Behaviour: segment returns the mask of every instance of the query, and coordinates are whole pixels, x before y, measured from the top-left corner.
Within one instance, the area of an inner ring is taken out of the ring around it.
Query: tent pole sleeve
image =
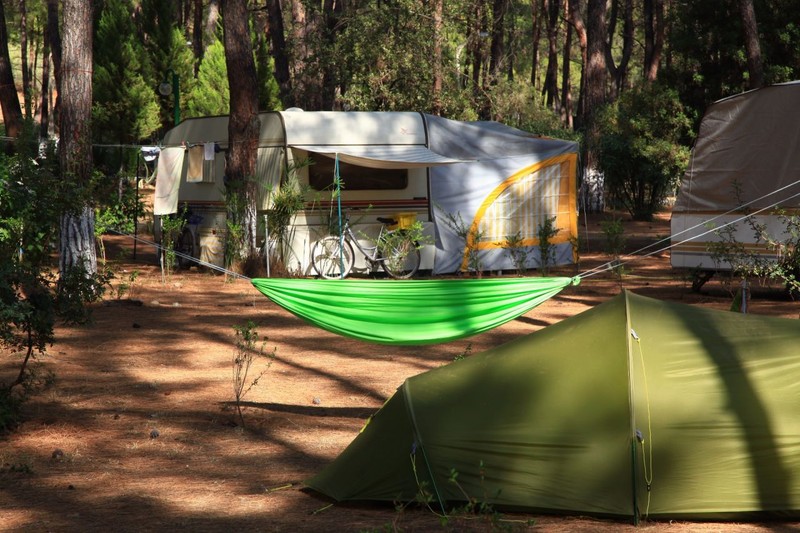
[[[634,524],[638,524],[639,519],[638,506],[637,463],[635,413],[635,382],[631,338],[632,325],[628,300],[628,292],[624,289],[626,324],[624,333],[626,340],[628,376],[629,424],[629,438],[631,442],[632,508],[631,512]]]
[[[435,495],[443,514],[447,514],[445,506],[437,485],[436,480],[429,461],[425,451],[425,447],[420,436],[411,397],[411,393],[408,380],[403,383],[403,396],[408,415],[412,425],[414,442],[416,443],[416,451],[419,451],[422,455]]]

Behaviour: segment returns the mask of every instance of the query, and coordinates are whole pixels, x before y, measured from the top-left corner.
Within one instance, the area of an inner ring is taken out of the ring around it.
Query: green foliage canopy
[[[675,189],[688,162],[689,150],[686,145],[692,123],[675,91],[658,85],[645,85],[625,92],[617,101],[601,110],[598,120],[602,133],[599,143],[598,164],[605,175],[606,187],[612,199],[630,212],[635,220],[650,220],[652,216],[663,204],[667,195]]]

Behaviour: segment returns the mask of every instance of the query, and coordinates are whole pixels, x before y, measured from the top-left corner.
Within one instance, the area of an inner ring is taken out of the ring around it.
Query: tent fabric
[[[423,146],[402,145],[369,146],[359,145],[291,145],[291,147],[323,155],[332,158],[338,157],[340,161],[347,163],[369,168],[384,169],[400,169],[426,167],[441,165],[446,165],[466,162],[461,159],[447,158],[428,149]]]
[[[800,321],[719,311],[660,301],[625,292],[606,303],[504,345],[407,379],[338,458],[307,482],[307,486],[336,500],[411,501],[422,491],[444,504],[462,502],[466,496],[503,508],[596,516],[713,519],[759,516],[800,517],[800,357]],[[456,471],[458,485],[448,480]]]
[[[426,115],[430,150],[453,159],[474,159],[474,162],[435,167],[430,170],[430,194],[436,230],[436,247],[433,274],[441,274],[462,270],[464,255],[464,240],[448,220],[448,216],[460,217],[468,228],[475,221],[488,198],[495,196],[504,182],[524,169],[531,169],[550,160],[554,161],[567,156],[577,160],[578,145],[574,142],[555,139],[547,139],[492,121],[462,122]],[[569,264],[574,262],[574,250],[569,236],[577,237],[577,191],[564,191],[563,201],[558,200],[560,193],[557,182],[555,190],[541,190],[542,200],[533,208],[529,204],[523,213],[500,213],[509,218],[507,226],[509,235],[514,235],[524,217],[534,217],[540,222],[557,214],[571,223],[562,225],[553,248],[554,254],[551,264]],[[510,270],[516,268],[507,251],[499,245],[480,251],[481,266],[486,270]],[[527,268],[541,267],[538,248],[529,246]],[[569,178],[572,188],[576,187],[573,167],[573,175]],[[537,180],[540,187],[547,187],[546,180]],[[537,223],[528,224],[535,228]]]
[[[176,213],[178,205],[178,195],[181,177],[186,150],[182,147],[169,147],[161,150],[157,167],[156,184],[156,188],[154,196],[154,215],[166,215]]]
[[[521,315],[550,298],[569,285],[579,283],[579,278],[556,277],[552,278],[518,278],[427,280],[365,280],[361,279],[327,280],[288,278],[258,278],[251,280],[254,286],[278,305],[319,327],[338,334],[380,344],[411,345],[441,343],[477,334],[499,326]]]
[[[683,180],[673,212],[697,210],[724,211],[735,208],[743,202],[754,200],[794,183],[793,187],[754,202],[749,207],[751,211],[763,207],[782,205],[785,199],[800,192],[800,141],[800,80],[753,90],[717,101],[708,108],[702,120],[690,163]],[[787,205],[791,207],[800,206],[800,199],[794,197]],[[739,193],[735,193],[735,187],[740,188]]]
[[[721,241],[732,240],[743,244],[748,253],[757,254],[762,261],[773,261],[781,257],[781,251],[767,242],[771,239],[779,243],[793,238],[786,222],[779,216],[781,212],[791,216],[800,206],[800,110],[800,80],[765,87],[728,97],[710,105],[701,122],[688,167],[683,177],[672,212],[671,223],[671,261],[673,266],[712,271],[736,269],[724,254],[715,253]],[[762,229],[754,232],[755,225]],[[761,238],[765,233],[770,239]]]

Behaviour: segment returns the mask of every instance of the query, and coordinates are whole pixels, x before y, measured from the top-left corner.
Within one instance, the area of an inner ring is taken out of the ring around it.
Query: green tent
[[[795,517],[800,511],[800,321],[718,311],[659,301],[626,292],[588,311],[488,351],[407,379],[340,456],[306,484],[336,500],[411,501],[422,489],[445,507],[472,498],[501,507],[532,511],[621,517],[732,518],[750,514]]]

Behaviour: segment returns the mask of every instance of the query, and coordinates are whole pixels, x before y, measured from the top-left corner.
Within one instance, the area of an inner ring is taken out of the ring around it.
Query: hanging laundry
[[[188,148],[188,166],[186,178],[187,183],[195,183],[203,181],[203,171],[204,149],[203,145],[196,145]]]
[[[167,215],[177,212],[178,200],[178,194],[180,183],[181,173],[185,156],[185,151],[183,147],[170,147],[161,150],[158,162],[156,178],[156,187],[154,199],[154,215]]]
[[[216,144],[213,142],[208,142],[203,145],[204,151],[204,161],[213,161],[215,157],[215,150]]]

